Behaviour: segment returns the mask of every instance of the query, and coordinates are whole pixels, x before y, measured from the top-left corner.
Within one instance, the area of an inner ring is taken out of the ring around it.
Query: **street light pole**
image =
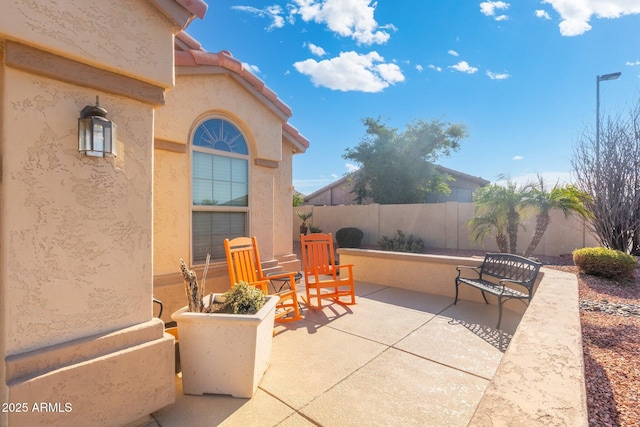
[[[600,155],[600,82],[603,81],[613,80],[617,79],[621,76],[621,72],[612,73],[603,75],[598,75],[596,79],[597,104],[596,113],[596,170],[597,176],[599,176],[599,171],[600,163],[599,159]]]

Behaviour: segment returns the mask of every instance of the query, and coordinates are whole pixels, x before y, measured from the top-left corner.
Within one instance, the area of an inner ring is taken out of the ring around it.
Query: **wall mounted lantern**
[[[108,156],[116,156],[116,125],[106,118],[107,110],[99,106],[99,99],[96,95],[96,106],[87,105],[81,112],[78,121],[78,150],[89,156],[103,157]]]

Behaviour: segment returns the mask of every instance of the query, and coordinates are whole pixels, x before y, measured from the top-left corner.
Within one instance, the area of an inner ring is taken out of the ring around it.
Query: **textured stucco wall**
[[[168,92],[166,105],[157,110],[155,133],[156,138],[187,144],[190,135],[200,121],[214,114],[218,114],[229,119],[240,128],[248,142],[253,157],[279,161],[282,157],[282,122],[265,104],[231,77],[225,74],[206,74],[204,75],[176,75],[176,87]]]
[[[4,299],[11,302],[9,310],[2,312],[3,324],[7,326],[6,353],[10,355],[149,320],[151,313],[151,198],[152,156],[151,149],[153,113],[151,107],[101,93],[101,105],[108,109],[110,118],[118,125],[118,158],[89,158],[77,151],[77,117],[84,106],[95,101],[96,92],[7,68],[3,104],[5,142],[3,148],[3,226],[2,241],[3,253],[1,269]]]
[[[290,143],[283,142],[282,160],[275,171],[274,196],[274,210],[273,255],[277,256],[285,254],[291,254],[293,250],[293,237],[291,225],[294,221],[293,212],[291,208],[293,195],[292,174],[293,148]]]
[[[5,233],[3,216],[5,202],[3,181],[4,175],[0,166],[0,261],[5,258],[4,252],[6,249],[3,243],[2,237]],[[6,368],[4,363],[0,363],[0,402],[8,402],[7,396],[8,390],[4,385],[6,376]],[[6,350],[7,323],[3,318],[0,322],[0,355],[6,355]],[[0,163],[2,160],[2,154],[4,151],[5,130],[3,108],[0,107]],[[4,280],[0,273],[0,313],[6,313],[9,305],[6,299],[3,295]],[[0,65],[0,100],[4,99],[4,93],[5,81],[4,74],[5,68]],[[4,41],[0,40],[0,58],[4,58],[5,46]],[[0,426],[7,419],[0,415]]]
[[[188,154],[156,149],[154,160],[154,216],[153,220],[154,228],[153,258],[154,262],[154,274],[169,274],[179,272],[179,260],[182,258],[189,263],[191,250],[189,245],[190,227],[190,173],[191,169]]]
[[[193,130],[204,118],[219,116],[229,119],[242,131],[249,145],[250,155],[249,233],[257,237],[262,259],[267,260],[292,251],[291,213],[292,147],[282,139],[282,122],[261,100],[227,75],[184,75],[176,77],[176,87],[167,94],[167,104],[157,111],[155,133],[157,139],[185,145],[183,154],[156,148],[154,195],[154,275],[176,274],[176,259],[191,260],[190,235],[191,160],[190,147],[190,137]],[[277,161],[277,168],[255,165],[255,158]]]
[[[95,66],[138,78],[163,87],[170,87],[173,82],[173,35],[168,31],[169,21],[148,1],[115,0],[111,1],[87,0],[43,1],[3,0],[0,15],[0,34],[12,40],[26,40],[40,49],[53,52]]]

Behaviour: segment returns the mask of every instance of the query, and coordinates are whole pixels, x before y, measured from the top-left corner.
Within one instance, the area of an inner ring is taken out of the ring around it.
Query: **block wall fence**
[[[342,227],[357,227],[364,231],[363,246],[375,246],[380,238],[384,236],[393,237],[397,230],[401,230],[407,235],[412,234],[423,239],[426,247],[465,250],[475,250],[498,251],[493,235],[486,236],[483,242],[474,243],[468,223],[474,215],[474,203],[447,202],[445,203],[401,205],[382,205],[378,204],[333,206],[304,206],[294,207],[293,222],[294,240],[299,240],[300,236],[299,226],[301,222],[295,212],[300,211],[311,211],[313,215],[309,222],[323,231],[334,233]],[[600,246],[598,241],[581,218],[576,216],[565,217],[561,211],[551,211],[551,224],[533,255],[546,256],[555,256],[570,254],[573,250],[584,247]],[[524,217],[524,229],[519,229],[517,251],[521,254],[525,251],[535,230],[535,212]]]

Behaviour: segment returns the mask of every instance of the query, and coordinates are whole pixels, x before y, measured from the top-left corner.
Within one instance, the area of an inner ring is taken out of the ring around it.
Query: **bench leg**
[[[503,300],[499,296],[498,301],[499,311],[499,315],[497,324],[496,329],[500,329],[500,326],[502,314],[502,306]]]
[[[458,287],[459,285],[457,279],[455,282],[455,291],[456,289],[455,296],[454,305],[458,304],[457,303],[458,297]]]
[[[486,298],[485,292],[482,289],[481,292],[484,300],[486,304],[489,304],[487,299]]]

